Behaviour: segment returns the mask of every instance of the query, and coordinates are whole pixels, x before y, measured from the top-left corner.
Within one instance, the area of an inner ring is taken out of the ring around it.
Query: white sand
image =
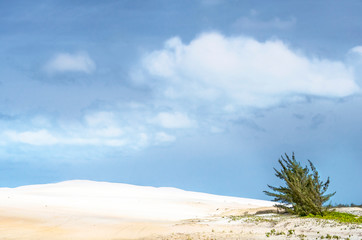
[[[266,239],[266,233],[274,229],[287,233],[291,229],[295,229],[295,233],[287,239],[319,239],[327,234],[336,234],[344,239],[348,238],[358,240],[362,238],[362,226],[354,224],[344,225],[332,223],[323,223],[313,220],[289,217],[278,220],[260,220],[260,218],[247,217],[237,221],[231,221],[228,215],[242,215],[259,211],[273,209],[274,202],[242,198],[220,196],[209,194],[186,191],[173,188],[161,188],[137,186],[125,184],[87,181],[69,181],[53,184],[37,185],[14,188],[0,188],[0,240],[70,240],[143,239]],[[285,235],[271,236],[267,239],[285,239]]]
[[[218,212],[217,209],[234,208],[255,208],[259,207],[272,206],[273,202],[242,198],[220,196],[209,194],[186,191],[174,188],[161,188],[138,186],[116,183],[98,182],[77,180],[51,184],[26,186],[11,189],[5,188],[0,188],[0,208],[7,208],[26,209],[29,213],[46,214],[50,212],[58,214],[71,214],[89,215],[97,217],[112,217],[140,221],[172,221],[193,218],[210,216]]]
[[[77,180],[51,184],[26,186],[15,188],[0,188],[0,239],[34,240],[45,239],[96,239],[148,239],[154,236],[171,234],[175,226],[179,227],[185,219],[205,218],[235,209],[253,209],[266,206],[273,206],[272,202],[232,197],[227,197],[201,193],[185,191],[173,188],[161,188],[137,186],[125,184],[100,182],[84,181]]]

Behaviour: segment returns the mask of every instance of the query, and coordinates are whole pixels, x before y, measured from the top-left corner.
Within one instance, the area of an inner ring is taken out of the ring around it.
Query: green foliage
[[[287,236],[291,236],[291,235],[295,234],[295,230],[293,229],[289,230],[288,229],[288,233]]]
[[[281,235],[285,235],[285,233],[281,231],[279,232],[278,230],[278,233],[275,229],[271,229],[271,230],[272,231],[268,232],[265,233],[267,237],[269,237],[275,235],[276,236]]]
[[[340,239],[341,237],[336,235],[330,236],[332,235],[328,234],[324,237],[325,236],[321,236],[321,239],[325,239],[323,238],[330,239]],[[348,237],[347,239],[349,239]]]
[[[344,223],[357,223],[362,224],[362,216],[359,217],[355,215],[347,213],[343,213],[334,211],[329,211],[331,212],[325,212],[324,216],[318,215],[309,214],[307,217],[309,217],[323,219],[335,220]]]
[[[232,215],[227,217],[231,220],[229,221],[238,221],[243,220],[244,222],[251,223],[255,223],[257,224],[263,222],[276,223],[276,220],[271,218],[266,218],[258,216],[251,216],[247,215],[241,216],[240,215],[238,216]]]
[[[285,210],[290,213],[305,216],[310,214],[323,216],[325,211],[323,204],[331,198],[336,193],[329,194],[325,194],[329,185],[329,177],[326,182],[321,181],[318,172],[312,162],[308,160],[309,162],[309,166],[303,167],[297,162],[293,153],[291,159],[286,153],[284,158],[283,155],[278,161],[281,166],[281,170],[279,171],[274,168],[277,177],[285,182],[285,186],[275,187],[268,185],[269,188],[274,192],[264,191],[266,195],[274,197],[273,201],[280,202],[276,206]]]

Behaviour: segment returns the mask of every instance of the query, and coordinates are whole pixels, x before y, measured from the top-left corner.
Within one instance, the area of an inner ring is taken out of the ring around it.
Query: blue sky
[[[325,179],[329,175],[331,179],[330,191],[338,191],[331,201],[338,203],[361,203],[362,193],[359,189],[362,153],[362,70],[362,1],[225,1],[221,0],[123,1],[0,1],[0,186],[12,187],[29,184],[54,182],[73,179],[85,179],[157,186],[170,186],[189,190],[244,197],[268,199],[262,192],[268,184],[275,185],[280,184],[272,172],[281,154],[295,152],[296,158],[305,165],[310,158]]]

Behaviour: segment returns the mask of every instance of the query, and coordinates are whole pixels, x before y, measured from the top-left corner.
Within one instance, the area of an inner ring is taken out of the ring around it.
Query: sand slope
[[[45,239],[64,240],[166,239],[291,239],[328,239],[326,234],[344,239],[358,240],[362,239],[362,224],[342,224],[331,221],[321,221],[313,219],[297,218],[293,216],[263,214],[259,213],[275,209],[272,202],[241,198],[220,196],[209,194],[185,191],[173,188],[160,188],[137,186],[115,183],[84,181],[69,181],[53,184],[37,185],[14,188],[0,188],[0,240],[41,240]],[[349,208],[342,211],[357,213],[362,216],[362,209],[358,208],[354,209]],[[242,216],[235,219],[229,216]],[[290,231],[294,232],[287,236]],[[270,236],[266,237],[269,232]]]
[[[161,188],[138,186],[124,184],[75,180],[52,184],[26,186],[15,188],[0,188],[0,231],[2,239],[53,239],[129,239],[146,237],[156,233],[168,232],[171,226],[183,220],[209,217],[233,210],[253,209],[272,206],[273,202],[242,198],[220,196],[209,194],[185,191],[173,188]]]

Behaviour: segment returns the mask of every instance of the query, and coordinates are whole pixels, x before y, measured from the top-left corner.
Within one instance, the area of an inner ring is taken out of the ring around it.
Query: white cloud
[[[156,133],[155,141],[156,139],[156,141],[161,143],[168,142],[172,142],[176,140],[176,137],[168,134],[164,132],[160,132]]]
[[[110,111],[90,112],[83,116],[81,120],[77,122],[51,122],[46,116],[38,116],[31,118],[21,128],[36,129],[38,130],[19,130],[18,126],[10,130],[0,132],[0,144],[4,145],[16,143],[25,144],[35,146],[52,146],[56,145],[89,146],[100,147],[104,146],[130,150],[129,149],[137,150],[152,145],[156,145],[162,143],[175,141],[176,137],[160,131],[165,126],[159,126],[155,127],[154,123],[150,123],[144,116],[145,113],[144,108],[137,113],[141,118],[134,117],[129,111],[135,108],[134,103],[125,111],[128,112],[127,119],[132,121],[122,121],[120,112],[116,111],[112,112]],[[163,123],[172,128],[174,127],[178,128],[186,126],[188,119],[183,114],[165,115],[169,121],[176,121],[168,123],[166,118]],[[37,129],[43,122],[47,122],[46,126],[41,129]]]
[[[45,129],[40,130],[32,131],[16,131],[12,130],[3,132],[4,134],[9,140],[13,142],[20,143],[37,146],[62,145],[89,145],[106,146],[110,146],[114,147],[123,146],[126,144],[126,140],[118,138],[113,132],[110,134],[108,133],[100,135],[101,134],[91,132],[94,135],[84,134],[84,131],[80,131],[71,135],[67,135],[61,131],[57,131],[58,135],[64,134],[61,136],[55,137],[55,135]],[[142,144],[144,144],[144,140],[142,138]]]
[[[356,46],[354,47],[348,51],[347,55],[346,55],[348,63],[353,67],[356,80],[356,82],[360,85],[358,86],[362,86],[362,46]]]
[[[182,113],[178,112],[170,113],[172,112],[161,112],[151,121],[165,128],[188,128],[192,126],[193,125],[191,120],[190,120],[188,116]]]
[[[98,137],[105,137],[107,138],[118,137],[122,135],[125,132],[118,126],[116,118],[114,113],[110,112],[106,112],[102,111],[104,112],[98,112],[89,114],[84,117],[87,128],[88,135],[94,135]]]
[[[30,131],[13,131],[15,130],[5,131],[4,135],[12,142],[41,146],[46,145],[87,145],[110,146],[122,146],[126,144],[126,140],[123,135],[125,131],[116,123],[116,119],[113,112],[106,112],[97,112],[88,114],[84,116],[84,121],[80,124],[69,123],[51,124],[49,120],[44,116],[38,116],[31,118],[28,127],[33,128],[44,127],[40,130]]]
[[[105,145],[115,147],[122,147],[126,145],[128,143],[125,140],[113,139],[109,140],[108,139],[105,143]]]
[[[361,56],[362,56],[362,46],[355,46],[357,47],[353,47],[350,51],[351,53],[355,53]]]
[[[210,131],[213,133],[223,133],[224,131],[224,129],[218,127],[212,126],[211,125]]]
[[[95,112],[85,115],[85,121],[88,126],[93,127],[104,127],[112,125],[114,125],[116,121],[114,113],[112,112],[100,111],[102,112]]]
[[[359,88],[354,77],[355,68],[343,62],[317,58],[310,58],[291,48],[281,41],[275,40],[260,42],[248,37],[226,37],[217,33],[205,33],[186,44],[176,37],[169,39],[162,49],[148,53],[143,57],[141,67],[137,69],[136,80],[140,84],[149,84],[155,96],[146,103],[132,102],[127,104],[115,103],[113,107],[107,106],[108,111],[98,111],[88,112],[77,121],[65,122],[43,116],[30,117],[20,126],[16,124],[4,126],[0,139],[0,144],[18,143],[41,146],[45,145],[104,146],[125,149],[140,149],[150,146],[176,141],[177,137],[197,127],[201,131],[216,133],[229,131],[226,125],[242,117],[248,118],[255,108],[265,108],[288,102],[291,103],[303,101],[305,95],[311,95],[332,98],[344,97],[358,92]],[[352,48],[350,53],[361,55],[361,47]]]
[[[359,88],[354,80],[353,71],[342,62],[316,58],[309,58],[297,51],[293,50],[280,40],[273,40],[262,42],[246,37],[226,37],[217,33],[206,33],[196,38],[188,44],[184,44],[178,37],[172,38],[166,42],[163,49],[151,52],[144,57],[142,62],[144,71],[155,79],[157,91],[167,99],[178,99],[190,101],[199,104],[201,100],[212,104],[212,108],[219,104],[234,106],[267,107],[274,106],[282,102],[300,95],[309,95],[327,97],[344,97],[358,92]],[[159,115],[160,122],[165,126],[172,126],[170,115]]]
[[[51,134],[47,131],[47,130],[43,129],[42,130],[34,131],[27,131],[23,132],[9,131],[5,132],[5,135],[11,140],[15,142],[18,142],[33,145],[53,145],[58,143],[58,139]]]
[[[34,126],[43,127],[49,127],[51,126],[51,122],[46,117],[39,115],[31,119],[31,121]]]
[[[137,145],[134,145],[131,147],[135,148],[144,147],[149,144],[149,135],[148,137],[147,133],[142,132],[138,134],[137,139]]]
[[[117,137],[121,136],[123,134],[123,130],[118,127],[112,126],[113,127],[108,127],[97,129],[93,129],[91,130],[93,134],[100,137],[104,137],[108,138]]]
[[[359,70],[360,68],[360,66],[357,66],[362,64],[362,46],[356,46],[354,47],[348,51],[347,56],[347,60],[348,60],[350,65],[354,66],[355,70]]]
[[[87,53],[83,52],[79,52],[74,54],[64,53],[60,53],[55,56],[51,59],[49,61],[45,66],[44,69],[49,73],[75,72],[81,72],[89,74],[95,70],[96,66],[92,59],[89,57]]]

